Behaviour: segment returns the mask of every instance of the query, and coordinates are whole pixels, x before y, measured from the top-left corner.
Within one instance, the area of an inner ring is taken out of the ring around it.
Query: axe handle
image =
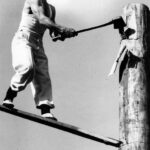
[[[77,34],[80,33],[92,30],[103,27],[109,25],[113,24],[115,22],[113,20],[109,22],[104,24],[92,27],[80,30],[76,31]],[[61,35],[57,36],[51,39],[54,41],[57,41],[60,37],[61,39]]]
[[[113,24],[113,21],[110,21],[110,22],[100,25],[88,28],[76,31],[78,32],[76,33],[80,33],[92,30],[103,27],[109,25]]]

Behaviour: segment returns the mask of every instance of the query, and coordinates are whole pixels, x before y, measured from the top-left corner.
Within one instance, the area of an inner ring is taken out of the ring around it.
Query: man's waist
[[[18,30],[15,35],[15,38],[24,40],[29,42],[30,43],[36,44],[37,45],[41,45],[42,43],[42,37],[44,37],[36,33],[29,30],[23,29],[18,29]]]
[[[19,27],[18,31],[16,32],[23,32],[29,34],[31,36],[35,37],[39,39],[42,39],[43,35],[43,33],[39,33],[31,29],[23,27]]]

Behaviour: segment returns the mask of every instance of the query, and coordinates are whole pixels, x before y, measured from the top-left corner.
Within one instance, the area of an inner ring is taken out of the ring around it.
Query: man
[[[76,36],[76,33],[74,29],[64,27],[59,25],[55,23],[55,8],[48,4],[46,0],[26,0],[24,6],[22,14],[22,18],[20,23],[19,28],[12,41],[12,60],[15,73],[11,80],[10,86],[3,101],[3,105],[9,108],[14,108],[13,100],[17,95],[18,92],[24,90],[27,85],[31,82],[31,88],[37,109],[41,109],[41,116],[52,119],[57,120],[51,112],[51,109],[54,108],[54,104],[52,100],[52,94],[51,83],[48,70],[48,61],[44,51],[42,40],[45,31],[48,29],[51,37],[59,35],[62,37],[58,40],[63,40],[70,37]]]

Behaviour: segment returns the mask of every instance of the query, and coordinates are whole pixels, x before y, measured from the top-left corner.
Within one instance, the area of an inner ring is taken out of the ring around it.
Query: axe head
[[[114,28],[115,29],[119,29],[125,27],[126,25],[122,17],[120,15],[119,17],[113,20]]]

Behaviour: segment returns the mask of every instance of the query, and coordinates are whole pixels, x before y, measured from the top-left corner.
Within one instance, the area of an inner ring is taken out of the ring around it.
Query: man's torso
[[[24,29],[28,30],[32,32],[34,32],[42,36],[43,36],[44,33],[46,29],[46,26],[45,26],[41,24],[40,23],[38,19],[34,13],[32,12],[31,5],[31,0],[26,0],[24,6],[22,13],[22,16],[21,21],[19,27],[19,29]],[[46,0],[39,0],[42,4],[44,8],[44,12],[46,16],[53,20],[55,19],[55,10],[54,10],[55,8],[47,3]]]

